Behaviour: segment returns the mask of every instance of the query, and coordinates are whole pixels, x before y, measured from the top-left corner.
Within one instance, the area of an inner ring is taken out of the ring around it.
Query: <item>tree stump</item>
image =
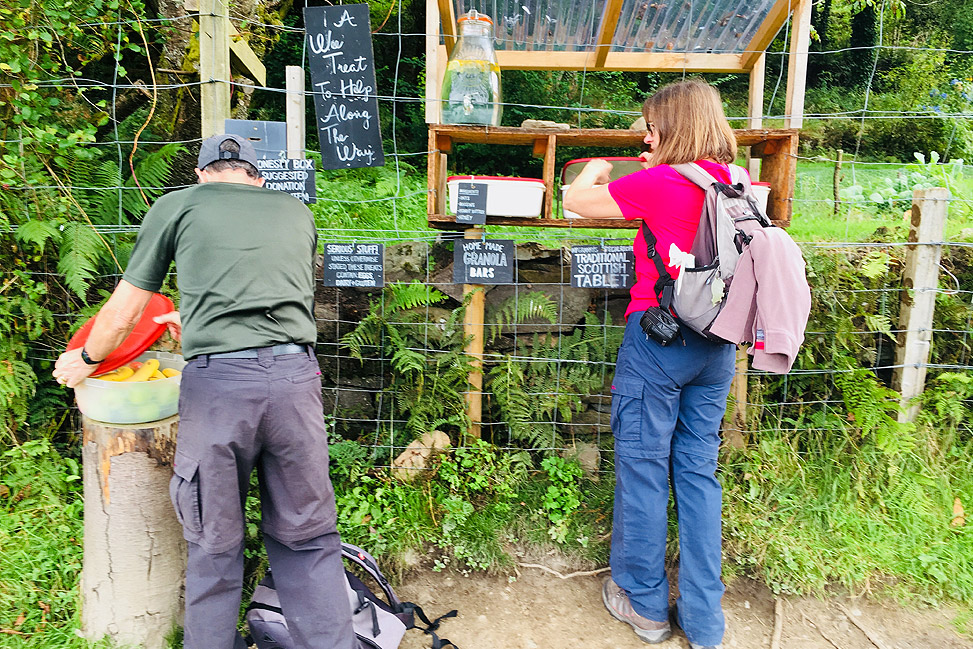
[[[93,641],[109,635],[119,646],[135,646],[147,649],[161,649],[166,646],[165,639],[182,620],[184,605],[183,581],[186,564],[186,546],[169,497],[168,487],[175,453],[178,415],[160,421],[122,426],[83,418],[84,510],[84,554],[81,584],[82,596],[82,629],[85,636]]]

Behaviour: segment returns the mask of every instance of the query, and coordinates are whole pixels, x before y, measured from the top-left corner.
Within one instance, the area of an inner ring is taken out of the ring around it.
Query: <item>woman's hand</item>
[[[576,179],[572,183],[572,185],[577,184],[581,180],[581,188],[588,188],[594,185],[603,185],[608,184],[611,180],[611,172],[614,166],[605,159],[596,158],[589,161]]]
[[[639,154],[638,158],[641,158],[641,164],[644,169],[648,169],[651,165],[651,160],[653,153],[648,151],[644,151]]]
[[[611,181],[610,174],[613,168],[611,163],[604,159],[596,158],[590,161],[573,181],[568,188],[563,200],[563,207],[580,215],[585,218],[617,218],[623,216],[619,207],[609,193],[608,185]]]

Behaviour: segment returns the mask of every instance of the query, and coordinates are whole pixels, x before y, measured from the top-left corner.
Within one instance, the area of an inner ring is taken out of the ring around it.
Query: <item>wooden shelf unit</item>
[[[644,133],[640,131],[605,129],[579,129],[563,130],[429,124],[428,181],[429,192],[427,206],[429,227],[459,230],[470,228],[469,224],[456,224],[454,216],[447,214],[446,163],[454,143],[472,143],[531,146],[533,156],[544,158],[543,173],[545,193],[541,216],[535,218],[487,216],[486,223],[492,225],[576,228],[636,228],[640,222],[621,219],[566,219],[555,216],[555,156],[558,145],[580,147],[616,147],[632,150],[640,147]],[[740,129],[734,131],[739,146],[749,147],[750,156],[762,159],[760,181],[770,183],[772,189],[767,213],[775,224],[786,227],[791,219],[799,131],[795,129]]]

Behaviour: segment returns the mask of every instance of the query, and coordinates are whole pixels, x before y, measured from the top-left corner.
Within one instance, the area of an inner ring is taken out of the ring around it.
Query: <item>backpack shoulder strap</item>
[[[365,570],[379,585],[382,589],[388,600],[389,605],[395,609],[401,607],[402,602],[393,590],[391,586],[380,570],[375,559],[368,552],[361,548],[347,543],[342,543],[342,556],[346,559]]]
[[[685,178],[697,185],[705,191],[719,181],[696,162],[692,162],[672,165],[670,166]]]

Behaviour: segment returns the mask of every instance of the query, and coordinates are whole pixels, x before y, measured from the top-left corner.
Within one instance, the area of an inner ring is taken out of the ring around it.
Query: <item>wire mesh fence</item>
[[[938,292],[929,380],[942,373],[971,371],[970,334],[973,316],[972,235],[973,172],[951,156],[954,137],[939,155],[913,161],[866,161],[862,138],[869,123],[950,122],[954,134],[969,128],[973,110],[969,100],[948,102],[939,93],[926,104],[891,109],[869,103],[880,59],[909,52],[973,61],[973,51],[883,44],[887,15],[879,13],[877,45],[864,48],[834,48],[810,53],[814,60],[858,52],[872,61],[861,106],[804,115],[809,131],[840,122],[852,136],[849,160],[832,155],[799,157],[792,226],[808,260],[815,302],[804,348],[791,374],[777,377],[748,369],[746,399],[730,406],[743,415],[726,423],[726,431],[750,440],[767,430],[830,434],[845,416],[841,376],[856,376],[862,369],[889,383],[896,368],[897,317],[904,288],[900,279],[909,229],[905,217],[914,187],[946,186],[951,192],[946,240],[942,241],[944,274]],[[324,412],[338,437],[356,438],[372,447],[385,465],[423,431],[444,427],[462,442],[467,394],[463,329],[464,289],[451,278],[453,234],[425,228],[426,183],[420,172],[427,152],[406,135],[405,110],[421,111],[425,98],[419,85],[400,82],[399,56],[382,72],[392,78],[390,94],[377,93],[386,135],[387,174],[378,184],[374,177],[329,175],[320,179],[315,211],[320,242],[378,242],[386,246],[386,289],[318,288],[315,305],[324,382]],[[553,453],[585,443],[604,450],[611,446],[609,385],[624,324],[627,291],[570,287],[570,246],[588,244],[630,245],[634,234],[576,229],[552,231],[487,227],[487,239],[514,241],[517,259],[513,284],[482,287],[486,300],[482,435],[501,446]],[[124,263],[142,213],[128,207],[141,198],[185,187],[189,181],[157,183],[132,177],[134,149],[140,156],[175,142],[189,158],[200,138],[160,138],[150,111],[119,113],[126,96],[143,93],[153,108],[159,101],[195,101],[201,84],[215,81],[196,78],[192,70],[152,69],[146,79],[131,79],[118,58],[108,75],[51,77],[35,83],[39,93],[99,93],[109,122],[105,136],[86,145],[102,160],[114,159],[116,177],[67,172],[52,184],[7,182],[3,190],[21,196],[29,213],[32,194],[58,194],[86,207],[113,195],[114,219],[85,217],[86,226],[104,240],[120,263]],[[117,21],[81,23],[82,30],[114,30],[120,45],[123,33],[142,33],[163,39],[168,30],[190,32],[201,13],[154,19],[127,19],[121,9]],[[562,106],[523,102],[506,105],[524,111],[555,111],[632,121],[639,111],[586,106],[586,78],[598,73],[581,71],[576,96],[565,97]],[[426,34],[404,30],[401,7],[392,2],[387,20],[372,37],[396,53],[421,49]],[[784,118],[780,88],[786,66],[787,26],[777,50],[769,52],[765,125]],[[287,34],[306,62],[305,34],[299,23],[283,25],[250,20],[237,26],[243,32],[259,29],[273,39]],[[258,102],[286,92],[282,85],[260,85],[247,78],[230,78],[236,95]],[[72,322],[82,317],[82,303],[68,299],[53,317]],[[0,145],[11,151],[26,142],[17,128],[7,128]],[[28,271],[37,281],[63,283],[62,273],[52,268]],[[358,183],[372,188],[355,195],[334,192],[332,182]],[[92,285],[110,288],[120,274],[92,273]],[[59,349],[36,346],[33,359],[54,360]],[[369,209],[380,216],[358,224],[354,214]],[[405,309],[398,298],[411,289],[417,292]],[[381,334],[365,339],[363,326],[375,325]],[[743,126],[746,116],[730,115],[732,124]],[[13,90],[16,84],[0,82],[0,89]]]

